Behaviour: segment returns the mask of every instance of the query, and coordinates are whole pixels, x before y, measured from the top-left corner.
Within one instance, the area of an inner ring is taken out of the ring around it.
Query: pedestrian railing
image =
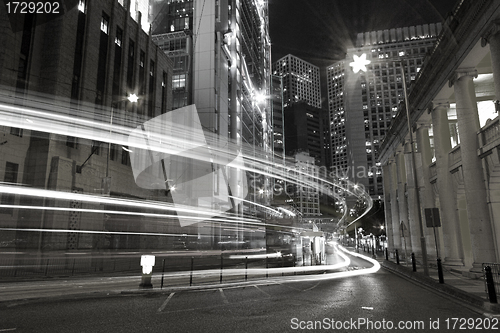
[[[0,257],[0,279],[23,278],[34,278],[55,277],[113,273],[138,274],[141,270],[140,266],[141,256],[138,252],[127,254],[106,254],[87,256],[77,256],[67,257],[63,255],[45,256],[24,256]],[[299,258],[291,255],[285,256],[268,255],[264,254],[255,259],[255,256],[243,255],[234,256],[230,254],[214,255],[203,255],[197,254],[193,256],[182,253],[178,253],[170,255],[162,255],[156,254],[156,264],[153,270],[159,272],[194,271],[208,269],[255,268],[272,268],[319,265],[326,262],[313,257]]]

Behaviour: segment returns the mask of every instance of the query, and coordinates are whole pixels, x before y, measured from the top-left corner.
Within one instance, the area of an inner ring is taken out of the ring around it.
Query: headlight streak
[[[205,209],[201,209],[196,207],[175,205],[175,207],[170,203],[153,202],[144,200],[134,200],[119,198],[114,198],[84,194],[48,190],[23,187],[10,186],[1,184],[0,187],[0,193],[4,193],[18,195],[23,195],[46,198],[64,200],[73,200],[91,203],[115,205],[130,207],[139,207],[165,211],[190,212],[196,209],[196,213],[207,215],[215,214],[216,215],[224,215],[219,212]],[[234,217],[235,220],[242,220],[242,218]]]
[[[93,234],[107,234],[130,235],[135,235],[158,236],[164,236],[173,237],[171,236],[177,237],[181,236],[188,237],[198,237],[197,235],[183,234],[158,233],[138,232],[124,232],[114,231],[82,230],[58,229],[51,229],[29,228],[0,228],[0,231],[12,231],[35,232],[58,233],[68,233],[68,232],[72,233]]]
[[[319,281],[370,274],[377,272],[381,267],[378,261],[363,255],[349,251],[340,245],[336,245],[337,253],[344,261],[334,265],[323,265],[311,266],[291,267],[262,269],[258,268],[246,270],[249,275],[269,274],[289,273],[298,272],[296,273],[305,272],[324,271],[337,270],[349,266],[351,262],[345,253],[358,257],[373,264],[373,267],[350,271],[336,272],[314,275],[303,275],[285,276],[279,277],[278,281],[283,282]],[[245,274],[245,269],[229,269],[224,271],[224,275],[234,275]]]
[[[367,209],[357,220],[368,213],[373,204],[369,195],[353,183],[346,180],[338,181],[331,181],[296,170],[293,165],[274,164],[264,151],[256,151],[251,147],[238,145],[228,140],[222,140],[212,133],[205,133],[201,135],[193,135],[188,127],[180,127],[176,130],[178,135],[163,135],[160,128],[147,131],[148,144],[130,144],[129,138],[136,125],[127,122],[123,117],[124,111],[115,108],[113,125],[105,120],[109,119],[108,110],[103,110],[100,116],[103,121],[94,121],[95,108],[83,105],[78,111],[78,117],[67,116],[69,108],[62,101],[60,105],[53,102],[42,102],[34,100],[25,100],[25,106],[14,106],[14,96],[8,96],[8,92],[0,92],[0,125],[9,126],[61,135],[67,135],[86,139],[112,143],[129,147],[130,151],[136,148],[147,149],[155,153],[172,154],[201,161],[213,160],[215,166],[221,166],[237,157],[238,151],[242,152],[245,165],[238,165],[237,169],[281,180],[287,183],[314,189],[337,199],[344,205],[344,214],[340,221],[344,220],[348,213],[344,196],[335,192],[337,188],[341,192],[353,195],[367,203]],[[226,218],[247,223],[263,224],[258,220],[238,217],[230,217],[220,211],[203,209],[197,207],[177,205],[159,202],[112,199],[106,197],[34,189],[16,190],[0,185],[0,191],[6,193],[44,197],[65,200],[77,200],[88,202],[102,203],[133,207],[139,206],[145,208],[182,213],[190,213],[195,212],[208,217],[197,220],[210,220],[209,215],[222,215]],[[179,153],[179,148],[196,147],[204,140],[209,147],[207,151],[193,150]],[[282,213],[261,204],[245,200],[248,203],[267,210],[271,213],[281,215]],[[177,139],[186,137],[185,133],[189,133],[194,141]]]
[[[89,213],[97,213],[119,215],[126,215],[141,216],[159,218],[170,218],[175,219],[179,217],[196,220],[200,222],[208,222],[231,223],[236,222],[233,219],[211,218],[191,216],[187,216],[155,213],[139,212],[122,211],[99,209],[75,208],[40,206],[14,205],[6,205],[0,204],[0,208],[17,209],[45,210],[56,211],[71,211]],[[249,220],[247,221],[239,221],[237,222],[264,226],[264,224],[258,220],[253,221]]]
[[[345,253],[365,260],[373,264],[373,267],[349,271],[335,272],[312,275],[300,275],[271,277],[265,281],[275,281],[278,283],[313,281],[322,281],[371,274],[376,273],[381,267],[378,261],[363,255],[350,251],[339,245],[335,245],[338,254],[343,260],[343,261],[333,265],[302,266],[298,267],[262,268],[234,269],[233,268],[225,269],[223,273],[226,276],[250,275],[276,274],[306,273],[328,271],[336,270],[344,268],[350,265],[351,261]],[[192,272],[193,276],[207,276],[220,274],[220,269],[210,269],[208,270],[197,270]],[[229,258],[236,259],[243,259],[247,256],[249,260],[254,259],[264,259],[266,255],[259,254],[255,255],[234,255]],[[183,271],[185,272],[165,273],[165,277],[172,276],[190,275],[190,271]],[[269,259],[278,255],[267,255]],[[258,281],[252,281],[253,284]]]

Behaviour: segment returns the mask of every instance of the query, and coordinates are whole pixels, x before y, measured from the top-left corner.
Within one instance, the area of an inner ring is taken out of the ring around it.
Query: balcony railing
[[[500,145],[500,120],[498,116],[494,120],[488,121],[484,127],[480,130],[478,134],[479,138],[479,147],[480,155],[482,155],[495,147]]]
[[[461,165],[461,152],[460,145],[458,145],[452,149],[449,154],[449,168],[451,169],[455,169],[459,166]]]

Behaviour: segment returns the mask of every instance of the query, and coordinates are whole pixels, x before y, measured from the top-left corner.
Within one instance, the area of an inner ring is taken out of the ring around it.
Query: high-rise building
[[[285,108],[296,102],[303,101],[312,106],[319,108],[321,108],[321,97],[320,76],[319,67],[305,61],[293,55],[290,54],[276,61],[273,65],[273,74],[283,78],[283,104]]]
[[[285,130],[286,151],[287,155],[291,156],[295,153],[300,152],[307,152],[317,166],[326,166],[326,155],[324,131],[327,123],[327,112],[323,110],[309,105],[303,102],[299,102],[293,104],[286,109]]]
[[[283,100],[283,91],[282,86],[283,80],[282,76],[272,75],[271,80],[272,87],[271,88],[272,111],[273,123],[273,149],[276,162],[277,161],[284,158],[286,146],[285,141],[284,115]]]
[[[398,106],[404,99],[401,69],[403,64],[408,87],[414,82],[423,64],[426,55],[434,46],[437,36],[441,29],[441,23],[362,33],[358,34],[356,47],[347,50],[346,60],[337,62],[327,68],[328,105],[330,116],[331,146],[331,165],[337,172],[362,185],[372,197],[377,198],[383,194],[382,174],[380,166],[377,162],[380,144],[391,124],[392,119],[396,116]],[[355,58],[366,60],[366,71],[353,72],[351,65]]]
[[[321,215],[320,210],[320,194],[317,186],[308,186],[303,184],[318,184],[317,178],[319,175],[319,168],[315,163],[315,158],[311,156],[306,152],[297,152],[294,156],[294,167],[297,179],[299,179],[298,184],[288,184],[287,191],[293,201],[293,206],[300,211],[302,217],[306,218],[309,217],[317,217]]]
[[[299,150],[306,151],[315,158],[317,165],[326,166],[330,161],[326,161],[325,152],[330,145],[322,140],[326,131],[330,130],[324,122],[329,120],[323,114],[327,114],[326,110],[321,110],[321,95],[319,69],[320,68],[290,54],[273,63],[273,78],[276,87],[281,87],[280,96],[275,92],[274,101],[281,101],[281,109],[276,103],[273,112],[275,138],[283,133],[284,143],[284,148],[275,142],[275,151],[285,151],[286,154],[291,155]],[[287,138],[291,139],[289,147],[286,143]],[[309,135],[309,139],[304,138]]]
[[[211,133],[221,147],[225,147],[228,141],[244,150],[245,155],[253,155],[253,157],[272,159],[272,128],[271,99],[257,101],[255,97],[259,94],[266,96],[271,95],[271,82],[270,45],[267,2],[250,0],[167,0],[153,2],[152,16],[154,19],[152,23],[153,39],[168,56],[173,60],[174,66],[173,86],[174,108],[195,103],[203,130]],[[253,178],[253,184],[260,183],[259,191],[250,191],[248,200],[267,204],[271,199],[270,182],[266,177]],[[241,185],[246,173],[233,170],[229,176],[229,182]],[[237,211],[249,210],[256,214],[257,206],[244,204],[237,207]],[[231,195],[241,197],[243,193],[236,193]],[[216,191],[216,179],[213,190]]]

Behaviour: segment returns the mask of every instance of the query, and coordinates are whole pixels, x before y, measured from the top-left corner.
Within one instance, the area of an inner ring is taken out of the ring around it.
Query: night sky
[[[357,33],[431,23],[443,22],[459,0],[269,0],[270,31],[272,46],[272,54],[273,62],[288,54],[292,54],[317,66],[324,68],[345,57],[346,49],[354,46]]]

